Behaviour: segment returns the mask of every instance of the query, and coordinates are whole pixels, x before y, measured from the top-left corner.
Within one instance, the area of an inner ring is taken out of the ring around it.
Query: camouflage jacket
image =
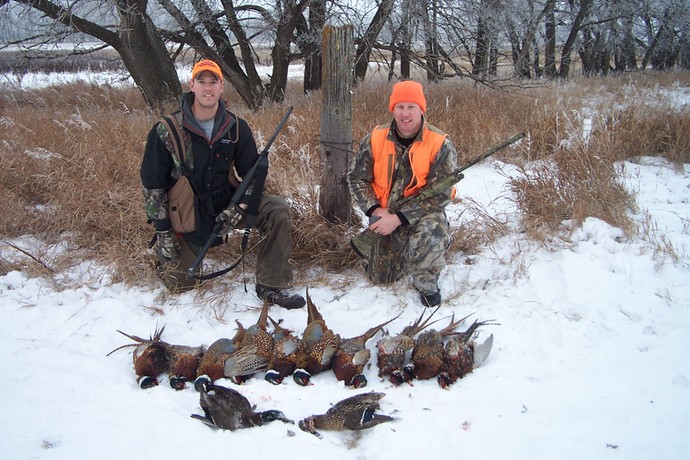
[[[392,121],[388,139],[394,142],[396,151],[396,161],[397,167],[389,199],[389,208],[396,211],[404,225],[415,222],[423,215],[433,212],[442,212],[451,199],[451,189],[433,196],[422,203],[412,203],[398,209],[395,203],[403,197],[404,190],[412,179],[412,171],[407,153],[409,149],[402,145],[395,134],[395,121]],[[363,212],[369,216],[374,209],[380,205],[375,195],[371,185],[374,179],[373,166],[373,158],[371,150],[371,133],[360,142],[359,150],[353,159],[348,175],[348,182],[351,193],[356,203]],[[427,177],[427,185],[431,184],[437,178],[442,177],[452,172],[457,166],[457,152],[451,140],[447,137],[440,150],[434,159]],[[415,142],[420,140],[425,130],[421,130]]]
[[[144,194],[146,215],[158,231],[169,230],[171,226],[169,215],[167,193],[173,186],[181,174],[185,174],[189,180],[195,195],[196,231],[182,235],[188,241],[202,246],[212,233],[216,216],[228,206],[237,185],[237,177],[242,178],[252,167],[259,156],[253,135],[247,123],[227,110],[226,105],[222,99],[215,120],[212,138],[208,139],[202,128],[197,124],[191,113],[194,93],[186,93],[179,113],[174,114],[183,130],[183,140],[187,145],[184,163],[174,155],[169,135],[159,122],[155,124],[148,135],[140,171]],[[250,186],[245,198],[251,194]]]

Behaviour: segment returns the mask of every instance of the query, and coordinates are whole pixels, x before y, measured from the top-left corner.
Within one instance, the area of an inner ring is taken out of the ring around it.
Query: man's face
[[[190,81],[190,90],[195,94],[195,103],[205,108],[210,108],[215,107],[223,93],[224,86],[224,82],[220,79],[211,71],[203,71]]]
[[[412,137],[418,132],[422,124],[422,118],[423,112],[418,104],[409,102],[400,102],[394,106],[393,113],[399,133],[405,137]]]

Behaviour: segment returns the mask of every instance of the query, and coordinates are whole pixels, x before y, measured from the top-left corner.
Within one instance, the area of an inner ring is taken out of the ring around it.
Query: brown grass
[[[85,260],[95,260],[112,267],[113,281],[149,283],[153,278],[152,257],[146,249],[152,234],[143,212],[139,168],[146,135],[156,118],[147,112],[139,91],[79,84],[31,91],[5,90],[0,98],[0,190],[4,199],[0,203],[0,244],[5,244],[0,257],[0,273],[18,269],[47,277]],[[629,235],[635,230],[627,212],[634,207],[634,198],[621,186],[615,161],[646,155],[662,155],[678,165],[690,161],[690,115],[667,105],[652,105],[643,95],[657,87],[689,86],[690,74],[636,74],[624,78],[584,79],[507,92],[490,90],[461,80],[428,85],[429,121],[449,133],[458,148],[461,163],[522,130],[529,135],[520,145],[495,156],[516,166],[520,174],[510,183],[522,226],[534,240],[544,240],[563,231],[562,221],[578,223],[592,215],[624,229]],[[298,83],[289,86],[286,103],[295,106],[294,112],[271,149],[268,191],[289,198],[293,209],[294,260],[299,272],[342,272],[360,265],[347,243],[358,229],[329,223],[318,214],[320,93],[304,96]],[[470,201],[462,205],[470,222],[454,229],[450,253],[476,253],[510,230],[508,222],[499,221]],[[372,126],[390,121],[387,105],[389,82],[372,80],[355,89],[353,96],[353,151]],[[285,106],[272,104],[255,113],[242,107],[239,97],[229,90],[225,96],[232,108],[254,128],[258,146],[263,146],[285,111]],[[232,260],[239,256],[239,234],[230,244],[210,251],[208,263],[222,265],[218,260]],[[596,106],[592,134],[586,143],[580,134],[587,108]],[[44,245],[18,242],[25,236],[32,236]],[[254,271],[251,252],[244,265],[249,274]],[[640,93],[633,100],[622,97],[634,89]],[[58,246],[59,250],[25,249]]]

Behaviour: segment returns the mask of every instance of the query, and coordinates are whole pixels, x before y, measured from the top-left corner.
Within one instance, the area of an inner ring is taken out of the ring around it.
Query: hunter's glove
[[[179,260],[178,252],[180,247],[175,235],[172,229],[156,232],[156,252],[158,261],[161,265],[166,264],[177,264]]]
[[[224,224],[223,225],[219,234],[220,235],[225,235],[237,227],[239,223],[245,215],[245,211],[235,204],[231,204],[216,217],[216,222]]]

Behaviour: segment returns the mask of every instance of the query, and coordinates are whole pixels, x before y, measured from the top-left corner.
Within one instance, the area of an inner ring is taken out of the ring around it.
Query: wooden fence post
[[[331,223],[350,223],[352,203],[347,181],[347,172],[352,149],[352,110],[351,95],[353,80],[353,25],[337,27],[327,26],[323,29],[322,47],[323,68],[322,79],[322,88],[323,100],[320,121],[321,168],[321,185],[319,197],[320,214]]]

